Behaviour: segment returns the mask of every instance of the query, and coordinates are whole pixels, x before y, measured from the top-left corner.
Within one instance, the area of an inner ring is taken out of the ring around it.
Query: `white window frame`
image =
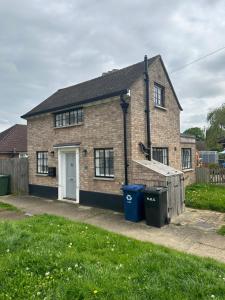
[[[192,167],[192,149],[190,148],[182,148],[181,151],[181,156],[182,166],[182,170],[191,169]],[[184,160],[184,156],[186,156],[185,158]],[[186,151],[186,155],[185,153]],[[190,154],[187,154],[188,153]]]
[[[154,85],[154,102],[155,106],[165,107],[165,97],[164,93],[165,95],[164,87],[159,84],[155,82]]]

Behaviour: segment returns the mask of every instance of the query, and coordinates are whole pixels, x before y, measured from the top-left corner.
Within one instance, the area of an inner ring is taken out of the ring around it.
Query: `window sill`
[[[36,173],[36,176],[45,177],[49,176],[47,175],[49,174],[42,174]]]
[[[158,109],[162,109],[161,110],[167,111],[167,108],[163,107],[164,106],[155,105],[154,107]]]
[[[67,125],[58,127],[52,127],[55,129],[60,129],[73,127],[80,126],[84,124],[84,122],[82,122],[80,123],[71,125]]]
[[[183,169],[182,172],[185,172],[183,173],[194,171],[194,169],[192,168],[188,169]]]
[[[94,180],[98,180],[109,181],[114,181],[115,179],[115,177],[93,177]]]

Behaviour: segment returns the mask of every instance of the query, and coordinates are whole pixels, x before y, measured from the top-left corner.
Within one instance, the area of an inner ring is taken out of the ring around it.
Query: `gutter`
[[[123,97],[123,94],[121,94],[120,97],[120,103],[123,113],[123,126],[124,144],[124,167],[125,185],[129,184],[128,183],[128,166],[129,166],[128,162],[127,145],[127,113],[129,105],[130,104],[126,102]]]
[[[145,94],[146,110],[145,108],[146,116],[146,132],[147,150],[147,159],[150,160],[151,160],[151,139],[150,120],[150,109],[149,90],[149,83],[148,66],[148,62],[147,55],[145,55],[144,60],[144,74],[145,90]]]

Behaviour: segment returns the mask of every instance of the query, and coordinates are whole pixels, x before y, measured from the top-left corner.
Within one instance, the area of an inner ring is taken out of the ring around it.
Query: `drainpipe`
[[[120,103],[123,113],[123,126],[124,144],[124,167],[125,181],[125,185],[129,184],[128,183],[128,165],[127,148],[127,120],[126,122],[127,113],[129,105],[130,104],[126,102],[123,97],[123,94],[121,94],[120,97]]]
[[[147,148],[147,152],[148,152],[147,156],[148,160],[151,160],[151,140],[150,123],[150,108],[149,91],[149,83],[148,66],[148,62],[147,55],[145,55],[144,60],[144,76],[145,88],[145,92],[146,110],[145,108],[146,116],[146,132]]]

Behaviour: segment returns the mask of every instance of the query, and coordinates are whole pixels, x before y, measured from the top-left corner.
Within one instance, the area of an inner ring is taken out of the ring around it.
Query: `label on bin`
[[[126,197],[127,203],[132,203],[132,196],[128,194]]]
[[[153,197],[147,197],[146,199],[149,201],[154,202],[157,200]]]

